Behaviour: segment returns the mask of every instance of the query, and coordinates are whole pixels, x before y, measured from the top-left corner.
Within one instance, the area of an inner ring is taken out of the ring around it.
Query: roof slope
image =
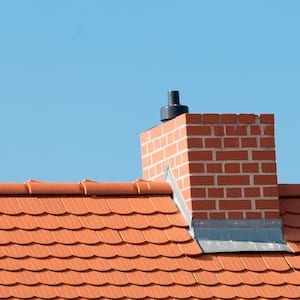
[[[283,222],[284,226],[284,238],[290,248],[295,252],[300,252],[300,185],[296,184],[290,185],[292,184],[281,184],[279,186],[280,200],[280,204],[281,218]]]
[[[200,248],[187,232],[187,224],[171,199],[171,188],[165,183],[152,183],[139,181],[134,183],[122,183],[108,184],[88,182],[77,184],[55,184],[32,182],[18,185],[0,184],[0,283],[0,299],[23,299],[144,299],[259,299],[300,299],[300,257],[295,254],[274,253],[252,254],[202,254]]]

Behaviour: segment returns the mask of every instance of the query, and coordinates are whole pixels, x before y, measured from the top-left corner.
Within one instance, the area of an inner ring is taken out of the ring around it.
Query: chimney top
[[[168,105],[161,108],[161,121],[164,122],[165,122],[174,118],[181,114],[188,113],[188,106],[182,105],[180,104],[179,91],[172,91],[172,90],[168,92]]]

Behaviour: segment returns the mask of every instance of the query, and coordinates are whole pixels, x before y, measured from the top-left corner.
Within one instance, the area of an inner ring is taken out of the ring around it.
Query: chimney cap
[[[168,91],[168,105],[161,108],[161,122],[165,122],[174,118],[181,114],[190,112],[189,111],[188,106],[182,105],[180,103],[179,91],[175,90],[172,90]]]

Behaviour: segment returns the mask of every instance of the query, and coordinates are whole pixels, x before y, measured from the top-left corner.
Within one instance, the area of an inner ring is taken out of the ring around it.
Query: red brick
[[[225,173],[240,173],[240,164],[238,163],[226,163],[225,166]]]
[[[224,220],[226,217],[224,212],[210,212],[209,215],[209,219],[215,219]]]
[[[188,124],[200,124],[202,116],[201,114],[197,114],[187,113],[189,114],[185,114],[185,122]],[[176,124],[177,126],[177,122],[180,123],[180,120],[175,120],[177,121]]]
[[[262,172],[267,173],[274,173],[278,172],[276,170],[276,164],[275,162],[273,163],[262,163]]]
[[[163,130],[162,128],[163,133],[168,133],[172,131],[176,128],[176,122],[173,118],[173,120],[169,120],[168,122],[163,123]]]
[[[211,128],[210,126],[206,126],[198,125],[200,126],[196,125],[198,126],[187,126],[186,129],[186,135],[190,136],[195,135],[199,135],[210,136],[211,134]]]
[[[248,160],[248,152],[246,151],[217,151],[216,154],[216,159],[219,160]]]
[[[212,160],[212,152],[210,151],[189,151],[188,153],[189,161],[206,160]]]
[[[176,144],[171,145],[173,144],[170,145],[165,148],[165,156],[168,157],[173,156],[176,152],[177,154],[177,149]]]
[[[155,139],[154,142],[154,149],[156,149],[156,150],[160,148],[162,146],[168,145],[166,138],[167,137],[162,136],[164,137],[162,137],[159,139]]]
[[[256,116],[253,114],[240,114],[239,117],[239,122],[243,124],[251,124],[255,123],[256,119]]]
[[[221,114],[221,123],[224,124],[236,124],[237,122],[237,115],[235,114]]]
[[[150,132],[150,136],[152,140],[161,136],[162,136],[163,132],[162,133],[163,126],[161,125],[159,126],[157,126],[153,128],[148,132]]]
[[[276,186],[274,187],[264,187],[263,190],[263,196],[266,197],[278,197],[278,187]]]
[[[265,124],[274,124],[274,114],[261,114],[260,117],[260,123]]]
[[[203,146],[202,138],[194,138],[188,137],[186,141],[187,141],[187,146],[185,147],[192,148],[202,148]]]
[[[256,209],[278,209],[279,211],[279,200],[277,199],[270,200],[272,199],[268,200],[256,200],[255,203]]]
[[[206,212],[192,212],[193,218],[199,220],[207,220],[208,218],[208,213]]]
[[[222,173],[223,171],[222,164],[220,163],[208,163],[207,166],[207,173]]]
[[[216,201],[214,200],[196,200],[192,201],[192,209],[195,210],[215,210],[216,208]]]
[[[260,197],[260,188],[250,187],[246,188],[244,188],[244,193],[245,197]]]
[[[224,136],[225,134],[225,127],[223,126],[214,126],[214,134],[217,136]]]
[[[254,175],[254,184],[257,185],[266,185],[277,184],[277,176],[275,175]]]
[[[208,197],[211,198],[215,198],[213,197],[219,198],[223,198],[224,196],[224,189],[222,188],[208,188]]]
[[[164,160],[164,153],[161,149],[160,151],[154,152],[152,155],[152,162],[158,162]]]
[[[154,143],[155,142],[150,142],[148,145],[148,153],[149,153],[153,152],[155,148]]]
[[[218,178],[218,184],[221,185],[249,185],[249,176],[245,175],[219,175]]]
[[[258,163],[243,163],[242,166],[242,172],[245,173],[257,173],[259,169],[259,167]]]
[[[279,211],[265,211],[264,213],[265,219],[278,219],[280,218],[280,214]]]
[[[262,213],[260,212],[255,212],[249,211],[251,212],[246,212],[246,219],[259,219],[263,218],[262,215]]]
[[[202,163],[190,163],[189,166],[189,170],[184,174],[193,173],[204,173],[204,164]]]
[[[233,126],[227,125],[226,128],[226,134],[232,136],[243,136],[247,135],[247,127],[243,125],[239,125]]]
[[[200,188],[193,187],[190,191],[191,197],[206,197],[206,189],[204,188]]]
[[[265,138],[260,138],[260,147],[270,148],[274,148],[275,146],[275,142],[274,137],[263,137]]]
[[[276,157],[275,159],[275,152],[274,150],[268,151],[262,150],[264,151],[252,151],[252,159],[255,160],[270,160],[275,161]]]
[[[228,212],[228,219],[243,219],[243,212]]]
[[[226,191],[226,196],[229,198],[241,197],[242,195],[242,193],[241,188],[227,188]]]
[[[219,208],[222,210],[234,210],[245,209],[249,209],[251,208],[251,204],[250,200],[219,200]]]
[[[148,142],[150,139],[150,131],[147,131],[140,134],[140,141],[142,144]]]
[[[219,123],[219,119],[220,115],[218,114],[204,114],[203,117],[203,123],[206,124],[217,124]]]
[[[242,147],[249,148],[256,148],[257,146],[257,139],[253,137],[244,137],[246,138],[242,138],[241,141]]]
[[[224,138],[223,143],[224,141],[224,147],[229,148],[238,148],[239,146],[239,139],[237,138]]]
[[[261,124],[263,125],[251,125],[251,135],[268,136],[274,136],[274,129],[273,125],[267,125]]]
[[[193,176],[193,175],[189,177],[190,179],[190,185],[214,185],[214,176]]]
[[[219,138],[205,138],[205,147],[210,148],[221,148],[221,139]]]

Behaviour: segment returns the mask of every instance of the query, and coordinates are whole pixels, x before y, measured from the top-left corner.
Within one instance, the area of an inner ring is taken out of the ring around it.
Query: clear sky
[[[130,181],[141,177],[139,133],[160,123],[160,107],[167,104],[167,90],[180,89],[181,103],[189,106],[190,112],[274,113],[276,117],[276,138],[279,183],[300,183],[300,111],[299,107],[300,91],[300,1],[179,1],[175,0],[127,1],[122,0],[84,1],[20,1],[9,0],[0,2],[0,125],[1,134],[0,160],[0,181],[24,182],[28,179],[47,181],[79,181],[86,178],[102,181]]]

